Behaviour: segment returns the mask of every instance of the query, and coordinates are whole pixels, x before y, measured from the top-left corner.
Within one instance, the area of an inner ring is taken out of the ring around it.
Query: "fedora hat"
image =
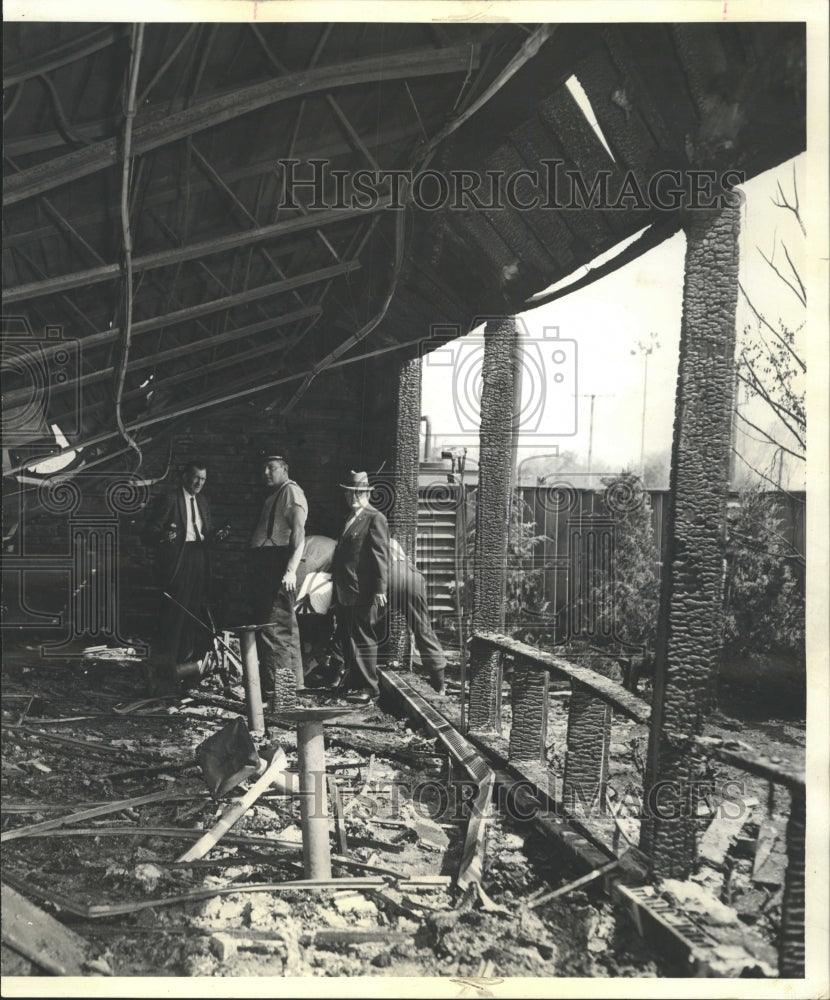
[[[370,486],[368,476],[365,471],[358,471],[350,470],[347,474],[343,476],[343,481],[339,484],[341,488],[345,489],[362,490],[370,490]]]

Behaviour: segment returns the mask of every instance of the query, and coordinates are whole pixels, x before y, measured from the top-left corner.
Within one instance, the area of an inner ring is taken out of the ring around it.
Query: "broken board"
[[[87,958],[88,945],[84,938],[72,931],[30,902],[12,888],[2,885],[2,942],[44,971],[54,975],[81,975]]]

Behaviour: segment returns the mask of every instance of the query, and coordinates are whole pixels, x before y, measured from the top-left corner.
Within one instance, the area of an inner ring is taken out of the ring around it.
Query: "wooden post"
[[[568,719],[567,746],[563,783],[562,801],[565,808],[569,813],[576,815],[579,809],[603,808],[606,792],[612,709],[578,682],[572,682]]]
[[[653,858],[655,875],[686,879],[693,868],[696,849],[695,791],[704,763],[692,745],[713,705],[722,630],[725,521],[731,436],[731,410],[735,372],[735,322],[738,288],[740,208],[731,206],[690,212],[686,228],[687,242],[680,351],[668,511],[668,547],[662,580],[656,652],[653,712],[647,763],[641,848]]]
[[[787,856],[788,860],[782,904],[779,944],[779,978],[803,978],[805,974],[805,847],[806,821],[806,799],[805,790],[792,790],[790,815],[786,835]]]
[[[265,733],[265,727],[259,671],[259,664],[256,647],[255,634],[253,630],[241,630],[240,635],[240,643],[242,656],[244,684],[246,696],[246,704],[249,729],[255,733]]]
[[[479,482],[476,509],[476,529],[474,567],[475,595],[473,614],[473,631],[503,632],[505,620],[507,545],[514,458],[516,412],[515,389],[517,382],[515,366],[517,331],[515,317],[504,317],[490,321],[485,325],[480,428]],[[469,725],[472,730],[493,731],[499,726],[501,690],[500,653],[475,643],[471,652]]]
[[[421,358],[417,357],[402,364],[398,370],[398,380],[396,432],[394,447],[394,499],[390,514],[390,531],[414,565],[418,511],[419,440],[421,397]],[[406,616],[406,608],[395,597],[394,584],[390,581],[390,595],[388,621],[388,639],[385,650],[387,661],[407,662],[410,654],[409,629]],[[390,559],[390,578],[394,575],[396,566]]]
[[[509,745],[509,759],[544,763],[546,759],[546,748],[548,713],[549,675],[545,670],[531,667],[518,660],[514,664],[511,690],[512,718]]]

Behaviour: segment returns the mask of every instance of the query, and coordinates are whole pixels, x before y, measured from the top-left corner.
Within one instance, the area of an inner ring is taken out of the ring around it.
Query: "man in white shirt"
[[[297,688],[303,686],[303,672],[299,631],[294,605],[297,593],[297,572],[303,553],[308,506],[304,491],[290,478],[286,459],[280,455],[270,455],[264,459],[263,476],[268,491],[249,544],[249,596],[255,623],[267,625],[257,631],[257,645],[260,667],[260,680],[263,698],[276,713],[289,709],[297,703]]]
[[[204,607],[210,584],[209,542],[224,537],[225,530],[214,532],[209,504],[202,493],[207,477],[206,464],[195,459],[181,469],[179,486],[167,494],[159,496],[150,509],[143,533],[143,542],[154,550],[154,575],[160,594],[157,640],[154,651],[160,655],[159,664],[171,679],[173,666],[202,656],[210,643],[210,635],[186,611],[205,622],[206,618]],[[163,596],[166,591],[175,601]]]

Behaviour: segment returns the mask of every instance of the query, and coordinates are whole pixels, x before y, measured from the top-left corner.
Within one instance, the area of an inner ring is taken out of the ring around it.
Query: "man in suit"
[[[311,638],[311,652],[317,664],[305,680],[308,686],[323,686],[334,678],[328,678],[325,663],[335,674],[344,663],[337,636],[329,643],[329,635],[316,620],[327,613],[332,599],[331,574],[332,558],[337,543],[325,536],[307,535],[298,577],[298,606],[300,610],[315,613],[303,616],[305,623],[304,638]],[[388,571],[388,609],[396,609],[404,615],[424,667],[429,673],[430,685],[442,695],[445,690],[446,655],[433,629],[428,603],[426,582],[423,575],[406,555],[397,540],[390,537]]]
[[[250,602],[256,624],[268,624],[257,631],[256,638],[260,669],[260,681],[263,699],[277,712],[292,708],[297,702],[296,690],[303,685],[303,669],[298,625],[294,607],[297,591],[297,573],[303,553],[308,506],[304,491],[290,478],[286,458],[280,455],[270,455],[264,459],[263,478],[269,490],[249,544],[248,557]]]
[[[385,615],[387,599],[389,533],[386,517],[369,504],[370,488],[367,473],[350,471],[340,485],[350,513],[336,546],[332,559],[332,579],[338,640],[343,654],[345,672],[340,686],[345,690],[357,692],[350,699],[364,705],[378,697],[377,652],[381,621]]]
[[[205,462],[195,459],[181,469],[179,486],[167,494],[160,495],[150,507],[143,534],[144,543],[154,550],[154,577],[161,596],[158,621],[158,649],[161,667],[171,680],[174,665],[199,658],[207,651],[211,634],[199,625],[187,612],[206,622],[205,603],[209,592],[210,570],[208,543],[225,536],[226,530],[214,531],[209,504],[201,492],[208,476]],[[165,591],[174,601],[164,596]]]

